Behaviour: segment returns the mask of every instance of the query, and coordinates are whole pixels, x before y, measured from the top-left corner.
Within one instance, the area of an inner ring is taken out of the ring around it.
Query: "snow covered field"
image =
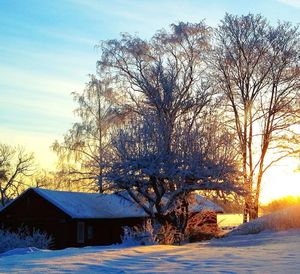
[[[25,253],[24,250],[16,250],[0,255],[0,273],[105,273],[155,273],[159,272],[170,273],[300,273],[300,230],[291,230],[289,231],[273,232],[265,231],[259,234],[233,236],[201,243],[188,244],[181,246],[147,246],[129,247],[121,246],[99,247],[73,248],[57,251],[40,251],[35,249],[26,251],[31,253],[20,255],[14,253]]]

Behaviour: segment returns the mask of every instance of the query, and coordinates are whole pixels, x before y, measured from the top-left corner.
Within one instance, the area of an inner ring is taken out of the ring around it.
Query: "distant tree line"
[[[274,200],[267,204],[261,206],[261,209],[264,214],[268,214],[273,212],[281,210],[294,205],[300,204],[300,197],[298,196],[288,196],[280,198]]]

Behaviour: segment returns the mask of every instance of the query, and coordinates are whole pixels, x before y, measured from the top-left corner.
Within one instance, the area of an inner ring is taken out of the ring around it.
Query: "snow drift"
[[[227,234],[227,236],[234,235],[239,235],[254,234],[259,233],[266,230],[277,231],[300,228],[300,204],[298,204],[287,208],[261,217],[257,219],[247,223],[241,225]]]
[[[242,235],[224,238],[206,242],[189,244],[181,246],[171,246],[165,245],[145,246],[125,247],[124,245],[116,246],[77,248],[70,248],[62,250],[29,252],[23,255],[0,256],[0,273],[113,273],[299,273],[300,265],[299,255],[300,249],[300,229],[280,232],[271,232],[266,231],[257,235]],[[11,253],[21,253],[19,249]]]

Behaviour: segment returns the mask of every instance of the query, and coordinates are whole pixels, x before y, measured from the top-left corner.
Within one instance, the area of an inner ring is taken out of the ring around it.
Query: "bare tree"
[[[159,221],[161,225],[171,224],[183,233],[186,227],[189,211],[189,195],[196,190],[220,190],[227,192],[240,190],[232,183],[237,181],[235,159],[225,152],[229,150],[231,136],[221,134],[212,140],[208,138],[217,131],[209,134],[201,132],[201,125],[196,124],[193,130],[188,130],[185,125],[176,125],[176,132],[173,136],[171,148],[168,154],[161,146],[160,140],[160,132],[154,119],[151,123],[135,120],[121,130],[113,141],[116,157],[110,166],[109,171],[105,174],[106,178],[116,190],[126,190],[132,199],[141,206],[150,217]],[[216,141],[215,145],[210,143]]]
[[[99,80],[95,76],[91,75],[90,80],[87,84],[85,89],[82,94],[78,93],[73,93],[74,99],[80,106],[75,110],[75,114],[80,118],[79,122],[76,122],[64,137],[64,141],[60,143],[56,140],[52,147],[60,157],[61,169],[65,175],[65,179],[73,182],[80,182],[81,188],[89,188],[103,193],[104,188],[102,180],[103,163],[109,159],[110,143],[110,129],[115,126],[117,122],[117,117],[120,117],[118,111],[118,97],[111,87],[108,79]]]
[[[34,157],[32,153],[26,153],[23,147],[14,147],[4,144],[0,144],[0,193],[1,203],[4,207],[7,202],[18,195],[27,186],[26,181],[26,177],[31,176],[34,171]]]
[[[39,170],[31,177],[30,184],[33,187],[40,188],[44,188],[56,190],[71,191],[85,191],[87,190],[85,185],[83,184],[78,184],[78,180],[74,180],[74,175],[70,174],[64,170],[58,169],[60,170],[51,171],[43,169]]]
[[[299,51],[300,45],[298,28],[292,26],[288,23],[278,23],[276,27],[270,26],[266,20],[260,15],[235,16],[227,14],[215,32],[215,46],[211,60],[213,71],[213,77],[216,81],[219,88],[227,98],[239,144],[242,161],[242,168],[245,187],[248,193],[245,200],[245,208],[244,221],[257,217],[262,178],[268,168],[285,157],[295,154],[299,151],[299,144],[295,130],[295,125],[299,124],[299,88],[300,84]],[[270,160],[266,157],[268,153],[272,155]]]
[[[194,24],[180,23],[172,26],[172,32],[160,31],[148,42],[135,36],[125,35],[119,40],[111,40],[103,43],[100,48],[102,53],[98,66],[100,73],[108,73],[117,80],[116,82],[127,97],[126,107],[132,110],[131,118],[119,132],[114,139],[114,145],[116,157],[105,176],[116,188],[126,190],[133,200],[139,204],[151,217],[156,216],[162,224],[166,222],[171,223],[181,231],[185,228],[188,211],[188,203],[186,198],[192,191],[202,189],[208,190],[215,189],[223,189],[232,190],[232,175],[236,164],[228,158],[218,157],[208,149],[209,140],[202,137],[203,124],[213,100],[214,92],[205,76],[206,65],[204,61],[209,49],[209,40],[210,30],[204,23]],[[176,209],[179,205],[183,210],[181,216],[176,216]],[[220,154],[224,146],[220,148]]]
[[[194,24],[179,23],[178,25],[172,25],[172,32],[160,31],[148,42],[137,37],[128,35],[123,35],[121,40],[110,40],[103,43],[100,47],[102,54],[100,61],[98,61],[98,67],[100,74],[104,73],[108,73],[116,79],[116,84],[119,84],[118,90],[123,91],[127,98],[127,108],[131,109],[137,116],[144,117],[144,122],[151,111],[160,132],[159,141],[161,142],[160,147],[167,153],[171,150],[172,142],[172,137],[175,131],[175,125],[183,121],[192,129],[198,117],[202,114],[202,110],[207,106],[212,97],[212,91],[209,84],[204,80],[203,76],[205,72],[205,63],[203,62],[209,47],[209,29],[204,23]]]

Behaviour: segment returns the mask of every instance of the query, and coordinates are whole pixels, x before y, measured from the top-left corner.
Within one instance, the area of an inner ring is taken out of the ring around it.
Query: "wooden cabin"
[[[127,199],[116,194],[109,194],[87,193],[58,191],[36,188],[30,188],[9,204],[0,211],[0,228],[16,230],[20,227],[25,226],[30,229],[34,228],[46,232],[53,237],[54,241],[52,248],[58,249],[69,247],[76,247],[92,245],[108,245],[121,242],[121,238],[123,231],[122,227],[127,226],[134,226],[143,224],[147,217],[143,209],[139,207],[129,199]],[[210,223],[216,223],[216,212],[223,210],[211,202],[202,200],[202,202],[194,206],[192,211],[193,219],[193,224],[200,227],[199,221],[203,215],[198,212],[212,212],[214,217],[210,219]],[[201,216],[196,219],[195,216]]]

